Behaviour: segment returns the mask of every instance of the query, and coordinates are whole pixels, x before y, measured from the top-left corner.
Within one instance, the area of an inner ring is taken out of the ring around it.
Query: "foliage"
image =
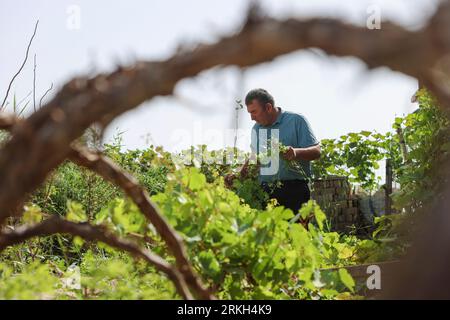
[[[408,214],[377,218],[375,231],[371,239],[359,239],[355,236],[329,232],[326,216],[314,201],[307,202],[297,215],[271,202],[256,180],[258,167],[252,164],[234,183],[231,190],[225,188],[222,177],[229,173],[237,173],[248,154],[229,149],[210,151],[204,145],[184,151],[195,160],[185,165],[174,160],[174,156],[159,147],[122,151],[120,135],[113,143],[102,146],[104,152],[117,163],[135,176],[151,195],[171,224],[184,237],[193,266],[219,298],[240,299],[344,299],[357,297],[358,286],[347,272],[340,267],[359,263],[389,260],[405,253],[412,223]],[[105,245],[86,243],[78,238],[57,235],[32,240],[2,251],[0,269],[0,299],[131,299],[178,298],[174,287],[165,277],[143,262],[136,262],[126,254],[118,252]],[[364,131],[322,141],[322,158],[313,165],[314,177],[323,177],[331,174],[347,175],[352,182],[361,184],[366,189],[373,190],[379,182],[375,172],[379,161],[387,157],[393,160],[395,179],[403,186],[394,199],[399,208],[416,208],[436,194],[444,176],[437,169],[448,156],[449,122],[426,91],[422,91],[418,93],[419,110],[403,118],[397,118],[392,131],[385,134]],[[33,195],[20,223],[34,223],[51,214],[62,215],[72,221],[87,221],[105,226],[119,235],[130,238],[173,262],[164,244],[133,203],[118,189],[91,172],[67,162],[55,170],[44,185]],[[75,269],[80,271],[80,289],[69,285],[67,280]],[[403,135],[408,153],[406,160],[402,157],[398,127]],[[223,163],[200,161],[205,153],[214,159],[222,157]],[[300,218],[313,217],[307,229],[296,221]],[[235,156],[227,158],[232,151]]]

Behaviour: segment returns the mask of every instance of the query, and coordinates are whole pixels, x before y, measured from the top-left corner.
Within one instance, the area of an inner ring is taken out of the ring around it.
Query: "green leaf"
[[[323,223],[326,219],[326,215],[325,214],[318,205],[315,205],[314,210],[314,214],[315,218],[320,230],[323,230]]]
[[[396,117],[394,121],[395,126],[396,125],[400,125],[403,121],[403,118],[399,117]]]
[[[352,277],[346,269],[342,268],[337,272],[339,272],[339,276],[342,283],[353,293],[354,291],[355,283]]]
[[[300,210],[300,215],[302,219],[305,219],[309,217],[312,212],[313,214],[314,208],[313,210],[314,202],[313,200],[309,200],[305,205],[304,204]]]
[[[88,220],[87,216],[83,209],[82,205],[80,203],[68,200],[67,204],[68,210],[66,217],[67,220],[74,222],[84,222]]]
[[[290,270],[296,264],[298,256],[297,252],[293,250],[290,250],[285,253],[285,262],[286,268]]]
[[[39,207],[35,205],[30,205],[32,206],[26,206],[25,209],[22,220],[23,220],[24,223],[36,223],[41,221],[43,217],[42,218],[42,213]]]
[[[79,249],[81,248],[84,243],[84,241],[81,237],[77,236],[76,235],[73,239],[73,242],[75,246]]]
[[[199,190],[205,187],[206,183],[206,178],[203,174],[199,173],[197,169],[193,168],[190,172],[189,181],[189,188],[194,191],[197,190]]]
[[[220,212],[225,213],[225,214],[230,213],[232,212],[232,208],[231,207],[228,203],[224,202],[220,202],[218,205],[218,208]]]
[[[281,218],[284,219],[290,219],[294,217],[294,214],[291,209],[285,209],[281,214]]]
[[[207,251],[200,252],[200,253],[198,258],[206,274],[212,277],[217,277],[220,273],[221,272],[220,265],[211,249]]]

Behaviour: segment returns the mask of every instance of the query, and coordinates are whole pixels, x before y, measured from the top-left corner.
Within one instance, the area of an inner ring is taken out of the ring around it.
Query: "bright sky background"
[[[278,105],[288,110],[299,112],[307,116],[318,139],[337,137],[348,132],[374,129],[380,132],[388,131],[395,116],[411,112],[417,107],[409,101],[417,86],[417,80],[383,68],[367,72],[363,63],[353,58],[331,58],[308,51],[301,51],[280,57],[272,62],[247,69],[241,79],[237,68],[231,67],[207,71],[192,79],[182,81],[176,88],[176,94],[191,102],[187,104],[172,98],[157,98],[118,118],[108,129],[107,138],[119,130],[125,132],[123,137],[126,148],[146,147],[150,136],[152,144],[161,145],[172,152],[193,144],[208,143],[213,149],[232,144],[232,138],[225,141],[217,135],[234,128],[234,99],[243,99],[247,91],[255,87],[263,87],[273,94]],[[170,56],[180,43],[213,42],[219,37],[238,30],[245,16],[248,0],[208,0],[99,1],[1,0],[0,5],[0,98],[3,99],[8,83],[22,62],[36,19],[40,20],[38,32],[31,48],[28,63],[13,85],[9,102],[15,92],[18,100],[25,97],[32,90],[33,76],[33,55],[37,54],[36,84],[36,96],[37,102],[53,81],[55,87],[53,93],[73,76],[111,70],[117,64],[128,64],[137,59],[162,59]],[[268,15],[278,17],[308,17],[317,16],[338,17],[350,22],[364,26],[368,17],[367,8],[374,4],[379,6],[382,19],[390,19],[409,28],[418,28],[434,13],[438,0],[395,0],[375,1],[353,0],[262,0],[263,7]],[[74,5],[80,9],[80,28],[73,30],[66,25],[73,15],[68,11]],[[239,114],[240,128],[249,133],[252,123],[244,108]],[[248,150],[249,139],[241,136],[237,145]],[[178,134],[183,140],[174,140]],[[214,136],[210,130],[218,130]]]

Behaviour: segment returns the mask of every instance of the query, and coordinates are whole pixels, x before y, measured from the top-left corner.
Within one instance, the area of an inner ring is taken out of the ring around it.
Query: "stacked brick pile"
[[[320,206],[326,214],[331,225],[331,230],[341,232],[349,231],[353,225],[358,225],[360,216],[358,203],[358,199],[351,192],[351,186],[346,177],[331,176],[326,178],[312,181],[311,187],[312,191],[311,196]]]

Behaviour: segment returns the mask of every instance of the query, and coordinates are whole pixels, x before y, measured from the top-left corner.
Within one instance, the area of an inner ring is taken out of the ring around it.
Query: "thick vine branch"
[[[184,299],[193,299],[183,278],[176,269],[160,257],[147,250],[143,249],[131,242],[118,238],[114,234],[103,228],[93,226],[88,223],[75,223],[62,219],[57,216],[53,216],[41,222],[30,226],[22,226],[12,231],[7,229],[0,234],[0,252],[9,246],[19,244],[31,238],[41,236],[47,236],[58,233],[63,234],[68,234],[80,237],[87,241],[102,242],[116,249],[127,252],[136,257],[144,260],[152,265],[158,270],[166,274],[172,281],[175,285],[178,292]]]

